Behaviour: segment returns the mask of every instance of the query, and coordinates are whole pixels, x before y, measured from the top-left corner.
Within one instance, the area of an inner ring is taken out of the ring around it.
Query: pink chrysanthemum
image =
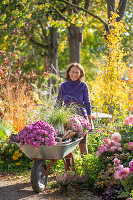
[[[122,146],[121,145],[121,143],[114,141],[113,140],[114,145],[118,147]]]
[[[129,171],[131,173],[133,173],[133,168],[130,168]]]
[[[104,138],[104,140],[106,143],[110,145],[112,142],[110,139],[106,138]]]
[[[105,148],[104,145],[100,145],[102,146],[98,147],[98,150],[100,153],[104,153],[105,152]]]
[[[122,152],[122,147],[118,147],[117,150],[121,152]]]
[[[118,167],[119,170],[123,169],[125,167],[123,165],[119,164]]]
[[[72,115],[70,118],[69,123],[67,125],[68,128],[74,131],[75,131],[75,133],[81,136],[84,136],[90,129],[91,131],[91,124],[85,119],[81,116],[77,115]]]
[[[57,134],[56,135],[57,130],[55,130],[53,126],[47,123],[40,120],[36,122],[24,127],[18,134],[17,136],[17,140],[21,145],[26,144],[28,144],[37,149],[40,146],[45,145],[52,146],[50,145],[55,145],[57,144],[56,140]]]

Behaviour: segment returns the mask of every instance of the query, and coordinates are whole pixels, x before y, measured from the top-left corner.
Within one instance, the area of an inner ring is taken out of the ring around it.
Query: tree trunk
[[[123,17],[126,9],[127,1],[128,0],[120,0],[118,8],[118,12],[119,18],[118,16],[117,21],[120,21]]]
[[[81,46],[81,44],[82,38],[81,39],[80,36],[82,37],[82,36],[81,28],[77,27],[73,25],[71,25],[69,29],[69,61],[70,63],[75,62],[80,63]]]
[[[58,73],[58,37],[57,28],[51,27],[50,30],[50,38],[49,42],[50,40],[49,44],[50,42],[49,46],[49,50],[48,55],[49,59],[50,69],[51,73],[52,73],[57,75]]]
[[[127,0],[119,0],[118,10],[116,11],[115,4],[115,0],[107,0],[107,5],[108,19],[111,17],[111,11],[115,12],[118,12],[116,13],[120,16],[118,18],[117,16],[117,21],[119,21],[123,18],[126,8]]]
[[[113,11],[114,13],[115,9],[115,0],[107,0],[107,7],[108,19],[111,17],[111,11]]]
[[[82,33],[83,27],[78,27],[72,24],[71,25],[69,29],[68,28],[69,32],[69,61],[70,63],[75,62],[80,63],[81,55],[81,43],[83,40],[83,35]],[[72,15],[72,13],[77,13],[78,15],[78,9],[74,8],[73,7],[73,11],[70,6],[68,10],[69,15]],[[89,6],[90,0],[85,0],[84,8],[87,10],[88,8],[89,10]],[[72,3],[78,5],[83,1],[72,0]]]
[[[49,67],[51,74],[57,75],[57,76],[59,75],[58,71],[59,73],[58,66],[58,37],[57,28],[51,27],[50,30],[50,36],[48,53],[49,63]],[[50,92],[55,93],[57,90],[56,86],[54,86],[56,84],[57,80],[56,81],[56,76],[52,76],[50,80],[49,81],[49,86],[53,85],[54,87],[52,87],[52,91]]]

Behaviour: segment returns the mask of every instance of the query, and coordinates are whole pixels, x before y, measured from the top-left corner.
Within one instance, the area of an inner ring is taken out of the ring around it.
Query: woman
[[[61,105],[62,105],[63,101],[66,106],[74,105],[76,104],[75,108],[77,109],[77,114],[80,114],[92,124],[91,117],[91,104],[90,102],[88,88],[85,82],[83,82],[85,79],[85,75],[84,68],[78,63],[72,63],[68,65],[66,72],[66,80],[65,82],[61,84],[58,94],[57,99],[57,103]],[[87,143],[87,134],[79,144],[80,151],[82,155],[86,155],[88,154]]]

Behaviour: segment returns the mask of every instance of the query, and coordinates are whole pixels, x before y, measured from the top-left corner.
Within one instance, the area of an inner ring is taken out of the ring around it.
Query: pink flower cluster
[[[76,132],[79,136],[84,136],[90,129],[91,131],[91,124],[85,119],[81,116],[79,115],[72,115],[70,118],[69,122],[67,126],[67,128],[72,130]]]
[[[130,115],[129,117],[125,119],[125,124],[129,126],[133,125],[133,115]]]
[[[40,120],[36,122],[24,127],[18,134],[17,137],[17,141],[22,145],[24,144],[28,144],[36,148],[36,150],[39,146],[46,145],[48,146],[55,145],[58,143],[55,140],[55,139],[57,136],[56,132],[58,131],[54,129],[53,126],[47,123]]]
[[[117,150],[118,151],[122,152],[122,150],[121,143],[120,143],[122,138],[120,134],[116,132],[117,133],[112,134],[111,139],[105,138],[104,137],[104,141],[103,146],[102,144],[99,148],[98,146],[98,152],[97,150],[96,154],[98,157],[102,155],[104,152],[109,151],[113,152]]]
[[[125,199],[128,200],[133,200],[133,198],[127,198],[129,199]]]
[[[129,170],[132,174],[133,172],[133,159],[129,164],[129,168],[130,166]]]
[[[127,150],[128,149],[132,151],[133,151],[133,142],[129,142],[127,146]]]
[[[75,182],[80,183],[84,183],[85,182],[87,178],[85,174],[82,174],[81,176],[74,174],[75,175],[69,174],[66,172],[63,174],[58,174],[56,177],[57,182],[61,184],[62,185],[67,185],[71,183],[77,183]]]
[[[133,173],[133,160],[129,163],[129,167],[124,167],[124,166],[120,164],[120,160],[117,158],[115,158],[114,161],[114,169],[116,170],[114,174],[114,178],[117,180],[123,180],[127,178],[129,174],[129,173]]]

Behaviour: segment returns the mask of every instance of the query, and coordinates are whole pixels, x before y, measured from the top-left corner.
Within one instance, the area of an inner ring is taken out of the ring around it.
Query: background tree
[[[33,68],[39,71],[43,69],[43,67],[45,71],[49,67],[51,62],[50,53],[54,51],[53,55],[55,56],[54,60],[58,63],[58,57],[56,53],[59,53],[59,70],[61,73],[69,62],[70,58],[68,58],[69,54],[69,43],[67,38],[68,32],[68,28],[71,24],[82,29],[84,41],[80,44],[81,46],[81,63],[85,66],[87,74],[87,78],[94,79],[96,72],[96,65],[94,70],[93,67],[95,65],[90,62],[90,58],[93,57],[96,59],[100,59],[100,53],[106,50],[106,46],[102,37],[104,29],[105,27],[108,31],[108,18],[106,18],[107,8],[107,1],[82,1],[84,2],[78,1],[50,1],[50,0],[34,2],[35,1],[27,1],[23,0],[22,3],[21,1],[3,1],[0,6],[1,12],[1,50],[6,50],[7,49],[11,51],[18,50],[19,52],[19,56],[26,61],[24,62],[19,62],[23,70],[27,70],[29,71]],[[50,43],[53,44],[55,43],[51,42],[50,35],[50,26],[57,31],[59,36],[56,40],[56,49],[52,45],[50,48]],[[68,10],[72,9],[72,15],[68,15]],[[128,14],[128,21],[129,20],[131,16]],[[84,8],[89,6],[89,10]],[[115,1],[108,1],[108,5],[109,3]],[[54,73],[56,68],[56,67],[53,69]],[[62,46],[60,45],[64,46],[64,52]],[[77,40],[75,37],[75,41]],[[131,31],[130,34],[131,37]],[[57,51],[58,46],[58,52]]]
[[[107,47],[109,50],[109,54],[107,55],[103,55],[103,61],[102,63],[98,63],[99,68],[99,72],[98,76],[95,81],[91,82],[91,96],[93,101],[93,105],[98,106],[100,110],[107,113],[112,114],[114,119],[119,116],[123,116],[127,114],[129,110],[130,106],[131,107],[129,99],[129,88],[126,81],[124,77],[125,71],[126,73],[127,68],[126,64],[123,62],[123,58],[126,54],[123,49],[121,44],[122,38],[122,34],[124,31],[124,25],[122,21],[117,21],[117,19],[118,15],[116,13],[112,13],[112,17],[110,17],[109,22],[109,23],[111,27],[110,32],[107,36]]]

